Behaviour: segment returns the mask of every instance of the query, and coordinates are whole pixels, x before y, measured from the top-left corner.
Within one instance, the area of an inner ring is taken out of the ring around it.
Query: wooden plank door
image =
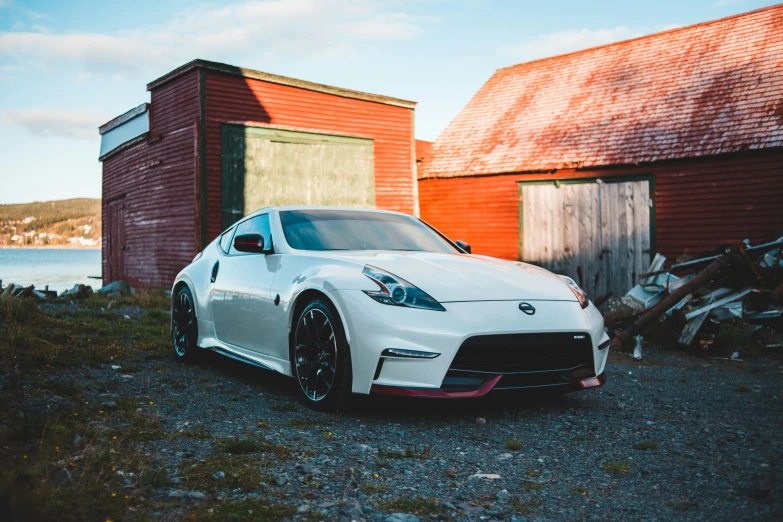
[[[301,204],[353,207],[375,207],[373,140],[266,128],[225,125],[222,132],[223,222],[224,229],[248,213],[267,206]]]
[[[634,285],[638,275],[647,269],[651,256],[651,239],[650,234],[651,212],[649,183],[646,179],[616,183],[590,182],[557,184],[520,184],[520,259],[574,278],[593,298],[611,291],[620,296]]]
[[[109,275],[108,282],[111,282],[126,279],[126,274],[125,253],[127,249],[126,245],[125,222],[125,206],[124,199],[118,199],[109,203],[108,263]]]

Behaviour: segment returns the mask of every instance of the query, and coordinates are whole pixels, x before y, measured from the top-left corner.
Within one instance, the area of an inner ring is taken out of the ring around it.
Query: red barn
[[[439,137],[419,170],[421,217],[454,239],[468,240],[476,253],[537,263],[579,279],[591,296],[627,290],[657,251],[670,258],[743,240],[758,242],[776,234],[783,226],[783,4],[748,13],[497,70]]]
[[[152,100],[101,126],[101,160],[103,164],[103,283],[121,279],[140,286],[166,286],[203,246],[240,217],[263,206],[286,204],[316,204],[375,207],[414,214],[417,210],[415,145],[413,136],[414,102],[308,82],[197,59],[148,84]]]

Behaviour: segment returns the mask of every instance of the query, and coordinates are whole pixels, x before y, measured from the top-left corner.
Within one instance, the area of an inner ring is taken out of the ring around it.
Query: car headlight
[[[557,275],[572,291],[576,297],[579,302],[580,306],[584,309],[589,305],[589,299],[585,291],[581,289],[575,281],[569,277],[562,275]]]
[[[366,264],[362,273],[372,280],[380,287],[380,291],[363,291],[370,297],[380,303],[390,305],[441,311],[446,311],[436,300],[420,289],[405,280],[378,268]]]
[[[200,251],[194,258],[191,263],[193,263],[197,261],[202,257],[203,253],[203,251]]]

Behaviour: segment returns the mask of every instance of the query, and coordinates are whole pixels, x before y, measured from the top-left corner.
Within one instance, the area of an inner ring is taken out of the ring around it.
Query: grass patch
[[[290,420],[284,424],[288,427],[303,430],[307,430],[322,426],[328,422],[312,418],[308,416],[304,418],[295,418]]]
[[[211,512],[204,512],[194,515],[192,518],[196,520],[212,520],[234,522],[273,522],[293,517],[297,513],[297,509],[293,506],[269,501],[261,499],[247,499],[236,502],[228,502],[220,504]]]
[[[223,440],[217,443],[218,448],[222,453],[236,455],[241,455],[259,452],[263,450],[263,445],[258,441],[250,439],[243,439],[234,438]]]
[[[575,487],[570,490],[570,494],[573,496],[586,496],[589,494],[586,488],[579,487]]]
[[[636,450],[644,451],[651,450],[658,450],[660,446],[660,443],[653,441],[645,441],[637,444],[635,447]]]
[[[388,449],[378,449],[378,459],[428,459],[432,458],[432,447],[428,445],[423,447],[421,451],[416,448],[407,447],[404,452]]]
[[[252,458],[247,456],[222,456],[212,458],[185,469],[181,480],[188,488],[203,491],[207,491],[228,488],[241,488],[245,490],[253,490],[258,488],[258,482],[271,483],[271,476],[260,471],[266,464],[261,457]],[[220,471],[224,472],[225,476],[224,480],[214,480],[213,475]]]
[[[373,494],[377,494],[386,493],[388,490],[388,486],[384,484],[380,483],[374,483],[371,482],[363,484],[360,488],[360,490],[366,493]]]
[[[735,391],[739,393],[748,393],[752,391],[751,388],[744,384],[740,384],[735,387]]]
[[[624,473],[628,472],[633,463],[632,461],[626,460],[621,460],[613,459],[603,464],[602,463],[601,467],[604,471],[617,474]]]
[[[528,491],[536,491],[544,489],[545,485],[543,483],[537,482],[531,482],[527,481],[522,483],[522,488]]]
[[[212,433],[206,428],[202,426],[198,426],[178,433],[178,436],[188,439],[204,440],[208,440],[212,438]]]
[[[505,448],[511,451],[519,451],[524,448],[524,442],[519,440],[514,439],[510,439],[505,441]]]
[[[572,440],[578,442],[583,442],[594,441],[595,439],[593,436],[589,435],[577,435],[573,437],[572,436]]]
[[[530,515],[534,510],[542,504],[540,500],[536,498],[525,500],[520,499],[518,496],[512,496],[511,501],[511,506],[512,510],[523,515]]]
[[[156,488],[160,488],[169,486],[173,483],[170,478],[168,469],[165,467],[153,468],[148,468],[143,471],[139,477],[138,481],[140,485]]]
[[[409,513],[417,515],[434,515],[444,513],[444,508],[439,500],[430,498],[421,497],[407,498],[399,497],[395,499],[384,501],[376,504],[376,509],[390,512]]]

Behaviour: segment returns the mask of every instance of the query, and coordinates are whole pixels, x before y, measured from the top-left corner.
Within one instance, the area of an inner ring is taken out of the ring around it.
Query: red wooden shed
[[[101,160],[103,164],[103,283],[121,279],[140,286],[166,286],[203,246],[242,216],[264,206],[284,204],[320,204],[372,207],[395,210],[413,214],[417,212],[415,145],[413,135],[415,102],[318,84],[198,59],[178,68],[147,85],[152,100],[101,126]]]
[[[440,135],[419,170],[421,217],[453,238],[469,241],[475,253],[534,262],[580,279],[590,295],[627,290],[657,251],[671,259],[682,253],[693,253],[749,238],[753,243],[771,237],[783,227],[783,4],[748,13],[498,70]]]

